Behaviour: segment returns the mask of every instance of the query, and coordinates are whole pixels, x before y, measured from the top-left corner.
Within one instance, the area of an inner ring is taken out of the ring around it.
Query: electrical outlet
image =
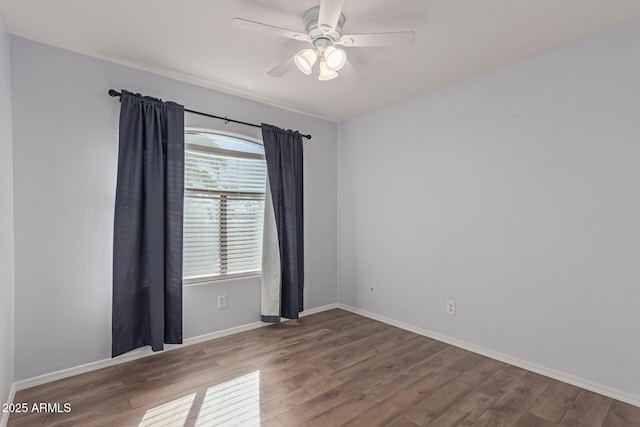
[[[451,315],[455,315],[456,313],[456,305],[455,301],[451,300],[448,300],[447,303],[446,310],[447,314]]]
[[[218,309],[225,309],[227,306],[227,296],[225,295],[221,295],[219,296],[218,297]]]

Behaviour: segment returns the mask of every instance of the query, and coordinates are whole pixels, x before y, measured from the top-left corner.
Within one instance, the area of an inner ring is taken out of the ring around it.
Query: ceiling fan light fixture
[[[308,48],[309,49],[304,49],[297,53],[294,57],[294,61],[299,70],[306,75],[310,75],[312,71],[312,68],[315,63],[317,59],[317,55],[314,49]]]
[[[347,57],[346,58],[346,53],[344,50],[337,48],[333,46],[330,46],[325,49],[323,54],[325,59],[327,68],[331,71],[337,72],[345,65]]]
[[[318,79],[318,80],[322,81],[326,81],[331,80],[337,77],[338,77],[339,74],[335,71],[328,69],[327,64],[325,60],[321,60],[320,63],[320,73]]]
[[[411,31],[403,31],[376,33],[343,35],[343,27],[345,20],[343,12],[345,0],[315,0],[321,4],[305,11],[302,17],[302,31],[289,29],[254,21],[238,18],[233,19],[231,23],[234,27],[262,32],[263,33],[304,42],[308,44],[306,49],[302,49],[273,68],[267,74],[274,77],[280,77],[297,67],[305,75],[316,75],[313,68],[316,62],[320,62],[319,80],[330,80],[340,76],[348,81],[357,82],[362,80],[362,76],[347,58],[346,52],[342,48],[381,47],[411,45],[415,42],[415,33]]]

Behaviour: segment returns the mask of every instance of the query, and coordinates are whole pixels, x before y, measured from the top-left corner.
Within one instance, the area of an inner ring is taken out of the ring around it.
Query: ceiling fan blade
[[[415,37],[415,33],[412,31],[406,31],[402,32],[375,33],[367,34],[344,35],[334,44],[339,44],[348,47],[377,47],[388,46],[411,45],[413,44]]]
[[[273,77],[282,77],[282,76],[296,67],[294,60],[295,55],[294,55],[284,61],[272,69],[267,74]]]
[[[326,33],[334,30],[340,18],[344,4],[344,0],[321,0],[318,19],[318,27]]]
[[[350,82],[357,83],[363,80],[362,75],[355,69],[351,63],[347,60],[342,68],[338,73],[341,76]]]
[[[273,26],[257,22],[247,20],[239,18],[232,19],[232,26],[239,28],[262,32],[277,36],[289,38],[302,41],[311,41],[308,35],[302,33],[287,29]]]

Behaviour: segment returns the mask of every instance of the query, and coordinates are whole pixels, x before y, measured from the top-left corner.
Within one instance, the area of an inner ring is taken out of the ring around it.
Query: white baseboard
[[[304,317],[307,316],[321,312],[330,310],[340,308],[340,305],[337,303],[334,303],[330,304],[305,310],[300,313],[300,317]]]
[[[550,368],[523,360],[453,338],[428,330],[354,307],[339,303],[338,307],[345,310],[418,334],[485,356],[563,382],[639,407],[640,407],[640,396],[633,395],[599,384]]]
[[[149,347],[144,347],[114,358],[105,359],[70,368],[65,369],[19,381],[14,384],[14,391],[18,391],[76,375],[116,365],[149,356],[155,354],[168,351],[230,335],[262,327],[268,326],[271,324],[260,322],[255,322],[243,325],[195,337],[185,339],[182,345],[177,345],[167,344],[162,352],[152,352]],[[306,310],[300,313],[301,317],[332,309],[338,308],[338,303],[327,305]]]
[[[8,423],[10,412],[0,412],[0,427],[6,427]],[[12,384],[11,388],[10,388],[6,403],[12,403],[14,400],[14,398],[16,390],[16,385]]]

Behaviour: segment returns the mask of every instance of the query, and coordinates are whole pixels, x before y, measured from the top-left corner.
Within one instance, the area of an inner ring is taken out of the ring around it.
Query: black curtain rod
[[[261,128],[261,125],[236,120],[225,117],[218,116],[187,109],[185,107],[184,111],[190,113],[208,117],[223,120],[226,122],[231,122],[253,127]],[[109,89],[108,94],[112,97],[121,97],[121,93],[120,93],[113,89]],[[307,135],[301,134],[301,136],[307,139],[311,139],[311,135]]]

